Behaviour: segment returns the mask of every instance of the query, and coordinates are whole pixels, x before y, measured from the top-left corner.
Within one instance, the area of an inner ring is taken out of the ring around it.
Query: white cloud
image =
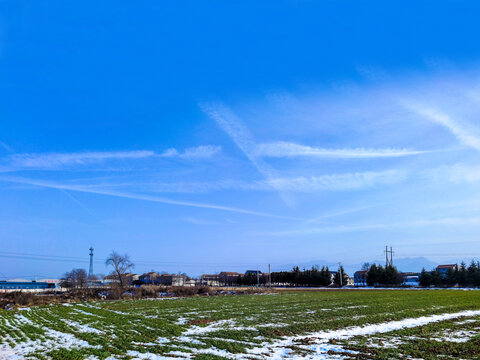
[[[473,183],[480,182],[480,166],[476,165],[469,165],[460,163],[453,165],[447,165],[425,170],[424,174],[427,179],[431,179],[437,181],[447,181],[455,183]]]
[[[119,152],[89,152],[67,153],[52,153],[40,154],[36,153],[28,154],[16,154],[8,157],[11,166],[22,168],[53,168],[68,165],[82,165],[114,159],[136,159],[149,157],[155,154],[153,151],[121,151]]]
[[[187,217],[183,219],[183,221],[196,225],[219,225],[222,223],[214,221],[213,221],[206,219],[197,218],[191,217]]]
[[[212,204],[175,200],[156,196],[114,191],[106,189],[96,188],[96,189],[84,187],[80,185],[61,184],[52,182],[15,177],[0,177],[0,181],[23,184],[31,185],[48,188],[65,190],[111,196],[130,199],[141,200],[166,204],[190,207],[210,209],[244,214],[264,217],[296,220],[300,219],[286,216],[281,216],[262,212],[227,206]]]
[[[304,177],[277,177],[266,180],[259,180],[250,182],[230,179],[207,182],[113,182],[104,183],[96,181],[82,184],[81,186],[86,189],[129,188],[134,188],[145,192],[156,193],[207,193],[217,191],[279,191],[292,193],[295,192],[313,193],[323,191],[340,191],[357,190],[379,185],[389,185],[401,182],[408,178],[408,172],[399,170],[387,170],[378,172],[365,172],[349,173]]]
[[[7,151],[12,153],[14,152],[12,148],[5,143],[1,141],[0,142],[0,147],[4,148]]]
[[[421,154],[428,151],[422,151],[407,149],[390,148],[382,149],[355,148],[349,149],[329,149],[313,147],[286,142],[275,142],[273,143],[260,144],[256,146],[255,153],[257,156],[264,157],[296,157],[301,156],[308,157],[331,158],[371,158],[394,157],[408,156]]]
[[[160,157],[173,158],[175,157],[187,159],[204,158],[209,158],[215,155],[221,151],[221,146],[205,145],[203,146],[193,147],[185,149],[183,153],[174,148],[168,149],[164,152],[158,155]]]
[[[463,124],[456,120],[446,113],[433,108],[411,103],[408,103],[406,106],[420,115],[442,126],[447,129],[462,143],[477,150],[480,150],[480,131],[470,125]]]
[[[480,226],[480,217],[461,218],[449,217],[450,218],[426,219],[413,221],[386,223],[357,224],[353,225],[328,226],[320,227],[312,227],[281,231],[263,232],[262,235],[279,236],[309,235],[323,233],[333,233],[356,232],[387,229],[419,227],[440,226]]]
[[[385,185],[399,183],[407,178],[407,173],[399,170],[389,170],[378,172],[363,172],[307,177],[283,178],[272,179],[267,181],[275,188],[284,191],[313,192],[327,190],[353,190],[365,188],[377,185]]]
[[[79,165],[85,165],[102,162],[110,160],[126,160],[150,158],[155,156],[167,158],[198,159],[208,158],[213,156],[221,151],[221,146],[206,145],[202,146],[188,148],[181,152],[174,148],[169,149],[162,153],[158,154],[151,150],[131,151],[99,152],[52,153],[32,153],[16,154],[10,155],[4,159],[8,165],[10,171],[18,168],[23,169],[27,168],[36,169],[60,168],[64,166]]]
[[[229,135],[232,140],[251,162],[264,178],[268,181],[275,177],[276,173],[273,168],[262,159],[255,154],[256,145],[252,136],[247,128],[243,123],[236,115],[232,113],[230,109],[220,104],[202,104],[201,106],[204,112],[208,114],[211,118],[215,120],[220,127]],[[280,192],[280,196],[284,202],[288,204],[290,201]],[[270,184],[275,188],[274,182]]]
[[[260,159],[255,156],[255,149],[256,145],[253,139],[253,137],[243,123],[226,107],[220,104],[203,104],[202,108],[211,118],[215,120],[220,127],[228,134],[233,141],[252,163],[262,175],[267,178],[271,177],[273,171],[270,166]]]

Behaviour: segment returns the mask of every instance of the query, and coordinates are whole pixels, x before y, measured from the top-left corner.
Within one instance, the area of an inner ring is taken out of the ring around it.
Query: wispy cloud
[[[213,221],[206,219],[197,218],[191,217],[190,217],[183,218],[183,221],[186,222],[196,225],[219,225],[222,223],[214,221]]]
[[[4,149],[9,152],[13,153],[15,151],[12,148],[5,143],[1,141],[0,142],[0,147]]]
[[[371,204],[373,205],[368,205],[351,208],[349,208],[342,210],[326,213],[318,215],[312,218],[307,220],[306,223],[325,222],[325,219],[340,217],[354,213],[363,211],[368,210],[381,205],[382,204]]]
[[[375,149],[363,148],[341,149],[328,149],[308,146],[287,142],[273,142],[275,143],[258,144],[255,149],[255,155],[261,157],[297,157],[301,156],[306,157],[331,158],[372,158],[399,157],[423,154],[430,151],[423,151],[397,148]]]
[[[221,146],[205,145],[206,146],[201,146],[189,148],[185,149],[183,152],[179,152],[177,149],[173,148],[168,149],[164,152],[158,155],[159,157],[172,158],[176,157],[181,158],[188,159],[203,158],[207,158],[211,157],[215,155],[221,151]]]
[[[255,154],[256,144],[249,130],[237,116],[228,108],[221,104],[212,103],[208,104],[201,104],[203,111],[216,121],[219,126],[229,135],[232,140],[245,155],[260,173],[271,185],[275,190],[275,182],[270,182],[276,175],[275,170],[261,158]],[[290,201],[280,191],[279,194],[283,201],[288,204]]]
[[[66,165],[82,165],[114,159],[136,159],[150,157],[156,154],[152,151],[121,151],[119,152],[90,152],[68,153],[53,153],[39,154],[35,153],[29,154],[17,154],[9,156],[10,164],[15,167],[26,168],[51,168],[60,167]]]
[[[406,179],[408,175],[407,172],[399,170],[389,170],[377,172],[363,172],[339,174],[319,176],[287,178],[278,178],[267,180],[274,188],[285,191],[312,192],[327,190],[350,190],[361,189],[376,185],[385,185],[398,183]]]
[[[205,145],[203,146],[193,147],[180,151],[174,148],[169,149],[159,154],[153,151],[148,150],[128,151],[100,152],[85,152],[63,153],[18,153],[10,155],[3,159],[6,164],[12,169],[41,169],[60,168],[66,166],[85,165],[103,162],[110,160],[124,160],[141,159],[157,157],[161,158],[200,159],[210,158],[221,151],[221,146]]]
[[[75,197],[67,191],[63,189],[57,189],[60,191],[64,194],[75,203],[81,207],[81,208],[85,210],[89,213],[92,214],[91,210],[89,209],[81,202]]]
[[[476,164],[471,164],[459,163],[452,165],[445,165],[438,167],[424,170],[423,175],[426,179],[444,182],[461,183],[476,183],[480,182],[480,166]]]
[[[382,185],[390,185],[399,183],[407,179],[409,175],[408,171],[398,170],[375,171],[335,174],[318,176],[300,177],[276,177],[265,180],[251,181],[251,182],[232,179],[219,180],[202,182],[146,182],[142,181],[136,182],[102,182],[96,181],[93,183],[89,180],[82,180],[82,188],[87,189],[130,188],[139,189],[145,192],[156,193],[206,193],[220,191],[279,191],[291,193],[297,192],[310,193],[325,191],[342,191],[355,190]]]
[[[406,103],[407,108],[414,111],[420,115],[442,126],[447,129],[463,144],[480,151],[480,130],[470,125],[463,124],[455,119],[447,113],[434,108],[413,103]]]
[[[176,200],[155,196],[114,191],[105,189],[97,189],[87,188],[76,185],[63,184],[46,181],[15,177],[0,177],[0,181],[23,184],[31,185],[48,188],[68,190],[78,192],[83,192],[131,199],[148,201],[173,205],[210,209],[244,214],[264,217],[286,219],[295,220],[299,220],[298,218],[276,215],[268,213],[233,207],[213,204]]]
[[[352,225],[327,226],[319,227],[310,227],[281,231],[262,232],[261,235],[278,236],[310,235],[324,233],[334,233],[355,232],[370,231],[401,228],[425,227],[434,226],[480,226],[480,217],[464,217],[460,218],[452,217],[447,218],[427,219],[412,221],[385,223],[356,224]]]
[[[269,178],[273,176],[273,169],[266,163],[255,155],[256,145],[252,135],[240,119],[227,107],[221,104],[201,104],[202,108],[211,118],[215,120],[220,127],[228,134],[233,141],[264,177]]]

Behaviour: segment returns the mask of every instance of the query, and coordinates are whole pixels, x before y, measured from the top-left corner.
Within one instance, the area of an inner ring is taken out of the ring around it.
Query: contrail
[[[88,208],[81,202],[75,197],[69,193],[69,192],[64,189],[57,189],[63,193],[78,205],[88,212],[88,213],[92,214],[91,210]]]
[[[224,130],[260,173],[267,181],[271,187],[277,191],[282,199],[288,204],[288,202],[284,195],[276,187],[272,180],[277,178],[275,170],[261,158],[256,155],[257,146],[247,127],[242,122],[231,110],[222,104],[210,103],[204,103],[200,105],[203,111],[216,121],[219,126]]]
[[[480,150],[480,135],[478,135],[478,130],[472,127],[470,128],[465,128],[451,117],[447,114],[436,109],[427,107],[412,103],[406,103],[405,106],[409,109],[426,118],[442,126],[447,129],[462,143],[477,150]]]
[[[82,203],[81,202],[66,191],[62,189],[58,189],[63,193],[78,205],[88,212],[88,213],[92,214],[92,212]],[[0,141],[0,146],[1,146],[14,155],[17,155],[17,153],[9,146],[3,142]],[[0,172],[2,172],[2,169],[0,169]],[[7,170],[10,171],[11,169]]]
[[[277,215],[238,208],[219,205],[174,200],[166,198],[139,194],[134,194],[98,189],[87,188],[79,186],[74,186],[41,181],[15,177],[0,177],[0,181],[18,183],[38,186],[48,188],[67,190],[111,196],[125,198],[155,202],[183,206],[218,210],[245,214],[273,218],[296,220],[300,220],[302,219],[292,217]]]

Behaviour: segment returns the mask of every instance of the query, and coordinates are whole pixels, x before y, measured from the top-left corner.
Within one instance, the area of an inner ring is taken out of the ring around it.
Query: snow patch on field
[[[386,333],[403,329],[417,327],[437,322],[464,317],[471,317],[480,315],[480,310],[469,310],[455,313],[449,313],[437,315],[425,316],[417,318],[409,318],[401,320],[369,325],[352,327],[333,331],[322,331],[303,336],[288,337],[274,344],[265,343],[260,347],[247,350],[250,354],[261,355],[263,359],[322,359],[319,356],[327,355],[329,352],[344,353],[348,351],[337,345],[328,344],[332,340],[345,340],[357,336],[365,336],[380,333]],[[299,355],[290,356],[291,351],[290,346],[296,346],[302,349],[313,351],[315,356],[308,355],[303,357]],[[303,345],[304,340],[315,344]]]
[[[446,331],[440,334],[436,337],[431,339],[436,341],[443,342],[447,341],[448,342],[463,343],[468,341],[473,337],[477,335],[478,335],[478,331],[468,330],[461,330],[457,331]]]
[[[52,329],[46,329],[45,334],[48,338],[44,339],[32,340],[26,341],[16,345],[12,348],[7,344],[0,344],[0,359],[7,359],[12,360],[23,359],[30,354],[36,352],[46,352],[61,348],[65,348],[69,349],[76,348],[101,348],[99,347],[91,346],[88,342],[76,338],[74,335],[60,332]]]
[[[64,319],[63,321],[68,325],[76,329],[81,332],[92,333],[100,334],[104,334],[103,332],[95,328],[89,327],[91,326],[81,324],[77,322],[70,320],[68,320]]]
[[[180,316],[175,323],[178,325],[183,325],[187,323],[188,321],[188,319],[182,316]]]

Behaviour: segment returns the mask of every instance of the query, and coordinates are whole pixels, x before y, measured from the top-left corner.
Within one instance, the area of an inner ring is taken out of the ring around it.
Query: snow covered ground
[[[348,359],[360,354],[389,354],[387,358],[415,355],[415,349],[411,350],[409,344],[451,343],[456,352],[464,353],[463,358],[479,358],[480,349],[475,350],[475,342],[480,333],[480,301],[476,309],[473,293],[464,292],[460,297],[451,295],[459,292],[435,292],[437,299],[418,291],[408,293],[404,291],[396,292],[337,293],[283,294],[273,297],[247,296],[183,299],[174,302],[154,301],[126,301],[60,305],[0,312],[0,360],[34,358],[62,358],[63,354],[82,354],[84,359],[94,360],[104,358],[105,352],[111,352],[109,360],[136,359],[164,360],[169,359],[193,359],[202,354],[228,359],[264,359],[277,360]]]

